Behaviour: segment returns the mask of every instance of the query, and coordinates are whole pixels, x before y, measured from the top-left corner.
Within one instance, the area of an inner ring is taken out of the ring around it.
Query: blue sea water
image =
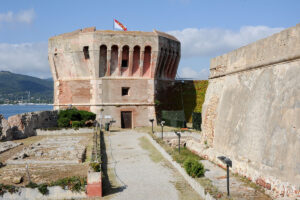
[[[18,114],[29,112],[42,111],[49,110],[53,110],[53,105],[38,104],[34,104],[18,105],[20,104],[14,105],[1,105],[0,103],[0,114],[2,114],[6,119],[11,116]]]

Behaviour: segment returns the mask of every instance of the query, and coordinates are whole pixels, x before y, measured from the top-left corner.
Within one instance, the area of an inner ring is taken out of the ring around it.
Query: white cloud
[[[14,22],[25,23],[29,24],[32,23],[35,17],[35,13],[34,9],[30,9],[28,10],[23,10],[17,13],[13,13],[12,11],[8,11],[7,13],[0,13],[0,22],[12,23]]]
[[[181,41],[182,49],[182,54],[183,58],[192,57],[214,57],[233,50],[240,47],[260,39],[266,37],[283,30],[283,28],[273,28],[265,26],[243,26],[237,31],[227,29],[213,28],[204,28],[200,29],[194,28],[189,28],[181,30],[169,31],[168,33],[175,36]]]
[[[181,78],[187,78],[199,80],[204,80],[208,79],[209,73],[208,69],[202,69],[199,71],[197,71],[189,67],[182,67],[179,72],[180,79]]]
[[[43,78],[46,78],[51,76],[50,70],[47,57],[48,57],[48,51],[47,42],[41,43],[32,43],[12,44],[0,43],[0,70],[10,71],[16,73],[31,75]]]

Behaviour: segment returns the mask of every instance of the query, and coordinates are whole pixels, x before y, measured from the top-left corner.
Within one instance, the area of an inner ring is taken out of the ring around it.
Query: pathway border
[[[146,136],[154,147],[161,153],[163,157],[169,161],[173,166],[184,178],[190,185],[203,199],[208,200],[215,200],[210,194],[205,192],[205,190],[198,182],[188,175],[184,169],[175,161],[172,158],[154,139],[148,134],[146,134]]]

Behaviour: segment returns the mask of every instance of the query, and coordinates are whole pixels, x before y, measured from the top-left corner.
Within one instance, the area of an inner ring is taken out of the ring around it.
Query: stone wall
[[[202,124],[203,135],[202,142],[208,145],[209,149],[205,151],[208,158],[215,161],[217,156],[222,155],[229,156],[233,161],[233,171],[246,176],[251,180],[265,187],[267,191],[275,197],[294,197],[300,194],[300,158],[299,154],[300,142],[300,24],[272,36],[213,59],[211,63],[209,84],[203,105]]]
[[[36,129],[43,128],[57,127],[57,125],[58,111],[38,111],[40,112],[36,112],[26,113],[20,114],[9,117],[7,121],[2,119],[2,124],[5,123],[6,125],[6,137],[1,137],[0,133],[1,140],[6,140],[19,139],[28,137],[36,135]],[[0,123],[1,121],[1,115],[0,117]]]
[[[0,141],[3,140],[12,140],[13,138],[12,131],[8,122],[3,116],[4,115],[0,115]]]

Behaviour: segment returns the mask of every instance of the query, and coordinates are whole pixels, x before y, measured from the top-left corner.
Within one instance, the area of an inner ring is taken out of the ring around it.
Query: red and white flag
[[[127,28],[121,23],[115,19],[114,20],[114,29],[119,29],[120,30],[127,31]]]

